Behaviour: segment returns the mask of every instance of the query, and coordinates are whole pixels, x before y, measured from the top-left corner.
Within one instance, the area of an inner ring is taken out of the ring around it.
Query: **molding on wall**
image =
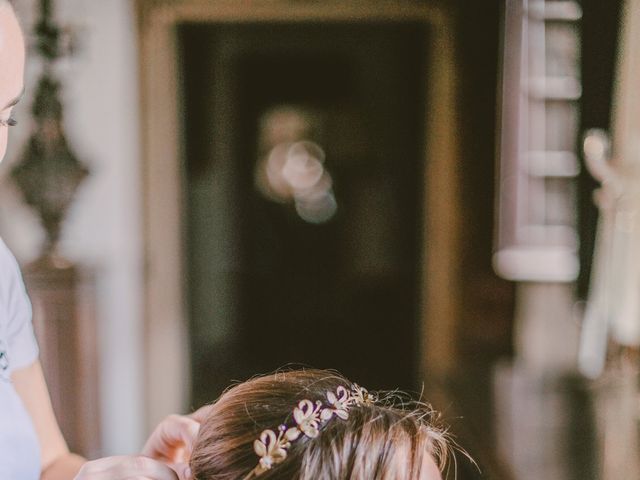
[[[439,15],[440,22],[434,25],[429,39],[431,56],[427,64],[430,72],[428,94],[425,116],[427,123],[425,161],[425,188],[422,284],[423,297],[422,316],[422,375],[430,380],[427,385],[433,382],[440,384],[454,368],[457,351],[457,326],[460,316],[460,265],[462,261],[461,240],[461,183],[458,129],[459,122],[458,113],[457,60],[453,19]]]

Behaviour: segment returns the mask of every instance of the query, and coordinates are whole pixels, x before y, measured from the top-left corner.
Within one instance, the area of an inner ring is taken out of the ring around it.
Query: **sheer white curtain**
[[[580,369],[587,377],[602,377],[595,385],[599,386],[596,400],[603,479],[640,478],[640,469],[638,427],[638,365],[633,361],[614,361],[611,366],[606,365],[608,347],[613,344],[621,352],[625,352],[625,347],[637,348],[640,344],[640,93],[637,88],[640,77],[640,52],[636,49],[640,42],[640,0],[626,0],[620,40],[614,107],[612,144],[610,149],[604,132],[589,132],[585,138],[585,156],[589,170],[603,184],[595,196],[600,212],[590,296],[588,300],[579,358]],[[623,353],[621,360],[627,360]]]
[[[604,369],[608,339],[623,347],[640,347],[640,92],[637,87],[640,77],[640,52],[636,49],[640,42],[640,0],[628,0],[625,6],[624,22],[620,42],[615,94],[612,145],[609,150],[608,142],[601,132],[589,132],[585,138],[585,155],[589,171],[603,184],[595,197],[600,210],[600,215],[590,295],[587,306],[580,356],[580,365],[582,372],[592,377],[598,376]]]

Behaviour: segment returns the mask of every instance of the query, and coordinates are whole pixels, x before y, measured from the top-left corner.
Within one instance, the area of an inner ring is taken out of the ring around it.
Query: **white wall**
[[[72,60],[62,62],[59,71],[63,79],[67,134],[73,149],[91,170],[91,175],[81,188],[64,229],[60,250],[70,259],[95,269],[97,275],[98,317],[103,454],[118,454],[138,451],[144,439],[142,304],[142,241],[137,54],[137,40],[133,2],[129,0],[89,1],[83,0],[56,0],[57,16],[61,24],[76,27],[78,34],[79,50]],[[17,112],[20,125],[13,130],[8,156],[0,169],[0,233],[23,264],[36,256],[44,235],[33,215],[23,204],[7,176],[8,168],[15,160],[29,131],[28,114],[38,70],[38,63],[32,51],[28,68],[27,93]],[[36,0],[19,0],[18,9],[26,29],[32,20]]]

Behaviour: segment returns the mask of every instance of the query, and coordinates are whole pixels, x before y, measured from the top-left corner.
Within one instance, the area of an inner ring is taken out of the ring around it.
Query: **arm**
[[[17,263],[0,238],[0,272],[6,276],[2,293],[7,293],[7,339],[12,352],[14,367],[11,377],[15,389],[32,421],[39,442],[41,459],[41,480],[130,480],[134,478],[143,478],[147,480],[178,480],[177,474],[162,461],[175,448],[178,452],[184,450],[180,445],[190,445],[191,439],[197,432],[193,425],[187,424],[189,431],[184,433],[185,422],[180,421],[177,428],[162,428],[163,437],[155,441],[150,441],[149,458],[141,456],[108,457],[90,462],[70,452],[61,432],[54,414],[49,394],[40,363],[37,359],[38,349],[31,324],[31,308]],[[187,466],[182,464],[180,472]]]
[[[42,469],[41,480],[96,480],[100,479],[121,480],[135,478],[143,478],[151,480],[178,480],[177,474],[162,462],[141,456],[131,456],[109,457],[89,462],[83,458],[70,452],[60,430],[53,411],[48,391],[40,363],[37,361],[29,366],[13,372],[12,379],[15,388],[32,420],[40,444]],[[169,427],[158,426],[158,431],[164,433],[162,441],[153,442],[151,438],[149,443],[167,445],[185,442],[191,437],[184,429],[194,434],[193,425],[176,416],[170,423]],[[152,446],[148,453],[158,455]]]
[[[0,282],[3,304],[0,309],[8,343],[14,367],[11,377],[15,389],[32,421],[40,446],[41,478],[45,480],[71,480],[85,460],[71,454],[61,433],[52,408],[49,394],[38,357],[38,349],[33,332],[31,318],[32,311],[17,262],[0,238]]]
[[[42,472],[41,480],[70,480],[74,478],[81,466],[86,460],[70,452],[60,430],[53,411],[48,391],[40,363],[38,360],[31,365],[13,372],[12,377],[15,389],[22,400],[32,420],[40,443]]]

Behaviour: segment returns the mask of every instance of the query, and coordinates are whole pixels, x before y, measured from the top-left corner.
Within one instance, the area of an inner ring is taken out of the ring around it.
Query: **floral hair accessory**
[[[303,436],[310,438],[317,438],[323,425],[335,416],[346,421],[349,417],[349,409],[354,406],[373,405],[377,400],[376,396],[356,384],[352,384],[350,389],[340,385],[335,392],[329,390],[326,394],[327,399],[326,404],[319,400],[315,402],[305,399],[300,401],[293,411],[294,426],[280,425],[276,431],[269,429],[264,430],[254,442],[254,450],[260,459],[257,466],[243,480],[254,478],[271,469],[274,465],[284,462],[292,442]]]

